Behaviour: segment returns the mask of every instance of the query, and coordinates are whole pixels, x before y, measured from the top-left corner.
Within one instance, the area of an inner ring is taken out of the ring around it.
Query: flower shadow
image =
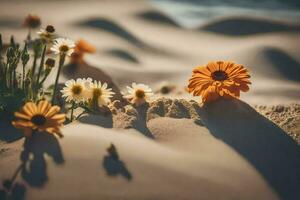
[[[21,159],[22,163],[21,168],[21,173],[22,177],[30,186],[37,187],[41,187],[48,181],[47,168],[47,164],[45,159],[45,155],[51,157],[55,163],[59,165],[64,163],[63,155],[57,138],[51,134],[43,132],[38,132],[33,134],[31,138],[26,138],[24,142],[24,149],[21,155]]]
[[[0,189],[0,199],[3,200],[24,200],[26,195],[26,187],[22,184],[17,182],[15,183],[11,183],[10,180],[4,180],[2,184],[3,184],[3,189]]]
[[[104,128],[112,128],[113,126],[113,121],[112,114],[109,112],[108,112],[104,114],[89,114],[81,116],[78,120],[79,122],[88,124],[100,126]]]
[[[222,140],[233,148],[253,165],[263,176],[280,196],[284,199],[297,199],[300,195],[300,191],[298,187],[300,184],[300,149],[296,142],[291,139],[285,132],[269,120],[262,116],[246,103],[239,100],[221,100],[206,104],[198,111],[204,123],[214,136]]]
[[[133,128],[140,132],[141,133],[145,136],[151,139],[154,139],[154,137],[150,130],[148,129],[146,121],[147,115],[147,111],[149,108],[149,103],[147,102],[142,105],[137,107],[135,107],[138,116],[136,121],[133,124]]]
[[[102,164],[103,166],[106,171],[106,174],[109,176],[117,176],[119,175],[123,177],[128,181],[131,181],[132,177],[132,175],[128,169],[127,168],[125,163],[121,160],[120,159],[116,148],[112,143],[111,146],[107,149],[108,155],[105,155]]]
[[[3,141],[8,142],[12,142],[17,140],[23,137],[22,131],[19,130],[12,126],[11,121],[5,120],[1,120],[0,118],[0,140]]]

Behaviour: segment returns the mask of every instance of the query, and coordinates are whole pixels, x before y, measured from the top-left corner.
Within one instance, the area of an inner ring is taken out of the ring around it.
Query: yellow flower
[[[99,107],[106,106],[112,101],[110,100],[115,93],[114,93],[110,87],[109,89],[107,83],[103,83],[103,84],[99,81],[94,80],[94,82],[90,82],[90,83],[87,88],[88,92],[88,97],[90,100],[97,101],[97,103]]]
[[[127,86],[127,88],[128,94],[122,96],[124,97],[124,98],[129,100],[131,103],[136,105],[137,106],[144,104],[150,97],[154,95],[151,88],[148,86],[144,84],[140,84],[132,83],[132,87]]]
[[[252,84],[249,80],[250,76],[248,70],[241,65],[228,61],[219,61],[217,62],[211,62],[204,66],[196,67],[193,71],[192,77],[189,81],[188,90],[191,93],[195,96],[201,96],[203,103],[215,100],[220,97],[231,98],[238,98],[240,95],[240,91],[245,92],[249,90],[248,84]]]
[[[42,100],[36,105],[35,103],[31,102],[26,103],[19,112],[15,112],[15,116],[17,119],[12,122],[13,126],[14,126],[19,129],[23,129],[25,137],[26,136],[27,137],[31,136],[33,131],[45,131],[52,134],[56,134],[60,137],[64,136],[62,135],[60,131],[60,127],[62,127],[65,120],[65,114],[58,114],[60,110],[60,106],[51,106],[51,105],[48,101]]]
[[[56,38],[52,47],[51,46],[51,51],[52,51],[56,54],[65,54],[63,55],[71,56],[71,54],[72,54],[74,50],[75,44],[72,40],[63,38],[57,38],[57,40]]]
[[[80,79],[82,78],[77,78],[76,81],[73,79],[70,80],[65,83],[66,88],[65,86],[61,91],[62,95],[62,97],[66,98],[66,101],[69,102],[73,101],[78,103],[79,102],[83,102],[87,101],[88,97],[87,85],[88,87],[92,81],[92,79],[90,78],[84,79],[86,78]]]

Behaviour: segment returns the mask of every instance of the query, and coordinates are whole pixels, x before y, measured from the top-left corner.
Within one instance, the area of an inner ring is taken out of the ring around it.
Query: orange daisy
[[[37,105],[32,102],[27,102],[22,108],[19,112],[15,112],[15,116],[17,119],[12,122],[13,126],[19,129],[23,129],[24,135],[27,137],[31,136],[33,131],[45,131],[52,134],[56,134],[60,137],[64,136],[60,131],[60,127],[62,127],[65,120],[65,114],[59,114],[60,108],[59,106],[52,106],[48,101],[42,100]]]
[[[201,96],[203,103],[215,100],[220,97],[231,98],[238,98],[240,95],[240,91],[247,92],[249,88],[248,84],[252,84],[249,80],[250,77],[249,72],[243,65],[238,64],[228,61],[219,61],[215,62],[211,62],[204,66],[196,67],[193,71],[192,78],[189,79],[188,92],[193,94],[195,96]]]
[[[83,62],[83,58],[85,53],[89,53],[91,54],[96,52],[96,48],[93,45],[82,39],[81,39],[77,41],[76,44],[74,51],[71,57],[71,62],[76,63],[78,63]]]

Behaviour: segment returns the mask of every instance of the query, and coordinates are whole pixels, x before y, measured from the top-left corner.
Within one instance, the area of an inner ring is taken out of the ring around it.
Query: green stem
[[[57,90],[59,78],[62,67],[65,61],[66,54],[65,56],[65,54],[61,54],[60,56],[59,65],[58,71],[56,76],[54,88],[53,92],[52,101],[53,106],[56,102],[55,102]]]
[[[7,68],[8,64],[5,64],[4,69],[4,78],[3,76],[4,80],[5,87],[7,87]]]
[[[72,102],[71,113],[71,118],[70,116],[71,119],[71,123],[73,121],[74,117],[74,113],[75,101]]]
[[[39,88],[39,81],[42,70],[43,70],[45,57],[46,51],[46,46],[45,44],[43,50],[40,64],[38,72],[37,79],[35,85],[35,94],[34,94],[36,98]]]
[[[34,89],[34,76],[36,69],[37,57],[38,55],[37,54],[39,53],[35,52],[34,54],[34,58],[33,65],[31,73],[31,83],[32,89],[34,92],[35,87]]]
[[[23,66],[22,71],[23,74],[22,75],[22,89],[25,90],[25,66],[23,63],[22,68]]]
[[[76,117],[76,121],[77,120],[83,115],[87,113],[88,112],[84,111]]]

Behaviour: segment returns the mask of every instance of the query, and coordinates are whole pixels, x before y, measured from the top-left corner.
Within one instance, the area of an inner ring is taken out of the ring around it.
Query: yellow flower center
[[[74,85],[71,90],[74,95],[77,95],[81,93],[83,89],[81,85]]]
[[[102,94],[102,90],[98,88],[94,88],[96,89],[93,89],[93,98],[97,98],[101,96]]]
[[[36,125],[39,126],[41,126],[45,124],[47,120],[48,119],[44,118],[46,117],[40,114],[36,114],[38,115],[34,115],[31,119],[31,122]]]
[[[59,48],[60,52],[66,53],[69,49],[70,48],[66,45],[61,45]]]
[[[228,79],[228,76],[226,72],[219,70],[212,73],[212,79],[216,81],[223,81]]]
[[[144,90],[138,89],[135,91],[135,96],[138,98],[144,98],[145,97],[145,93]]]

